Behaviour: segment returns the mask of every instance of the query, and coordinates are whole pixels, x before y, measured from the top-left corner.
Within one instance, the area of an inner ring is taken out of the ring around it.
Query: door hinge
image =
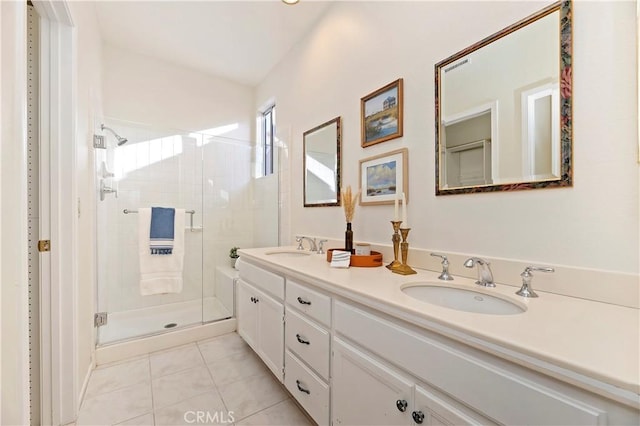
[[[38,243],[38,251],[41,252],[49,252],[51,243],[50,240],[39,240]]]
[[[94,314],[94,327],[100,327],[106,325],[108,321],[108,316],[107,312],[100,312]]]

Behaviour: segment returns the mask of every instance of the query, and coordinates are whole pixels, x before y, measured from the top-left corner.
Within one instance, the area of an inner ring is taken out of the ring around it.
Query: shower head
[[[101,124],[101,130],[107,130],[113,134],[117,140],[118,141],[117,144],[119,146],[123,145],[129,140],[126,138],[124,138],[119,135],[112,129],[108,127],[107,127],[103,124]]]

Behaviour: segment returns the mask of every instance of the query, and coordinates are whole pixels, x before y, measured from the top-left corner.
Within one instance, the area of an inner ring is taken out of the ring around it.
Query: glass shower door
[[[109,133],[105,133],[107,149],[96,149],[97,181],[100,186],[97,209],[98,273],[98,309],[107,314],[107,324],[98,328],[98,345],[164,332],[168,330],[202,323],[203,264],[203,167],[201,143],[198,136],[185,132],[161,131],[128,124],[122,121],[112,120],[106,124],[122,138],[128,139],[125,144],[117,146],[118,140]],[[138,211],[144,207],[169,207],[188,211],[185,215],[183,281],[182,290],[141,296],[140,285]]]

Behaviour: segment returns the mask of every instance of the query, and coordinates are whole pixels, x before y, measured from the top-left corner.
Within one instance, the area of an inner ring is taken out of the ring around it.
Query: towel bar
[[[194,214],[195,214],[195,210],[185,210],[185,213],[190,214],[190,225],[189,229],[193,232],[197,229],[194,228],[193,220]],[[123,209],[123,213],[126,214],[131,214],[138,213],[138,211],[136,210],[127,209]]]

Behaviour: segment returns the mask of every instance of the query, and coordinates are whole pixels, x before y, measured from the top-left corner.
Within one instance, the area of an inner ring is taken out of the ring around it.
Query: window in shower
[[[274,173],[274,155],[275,123],[275,115],[276,113],[275,104],[262,113],[262,130],[261,134],[263,145],[263,156],[262,160],[263,168],[263,177]]]

